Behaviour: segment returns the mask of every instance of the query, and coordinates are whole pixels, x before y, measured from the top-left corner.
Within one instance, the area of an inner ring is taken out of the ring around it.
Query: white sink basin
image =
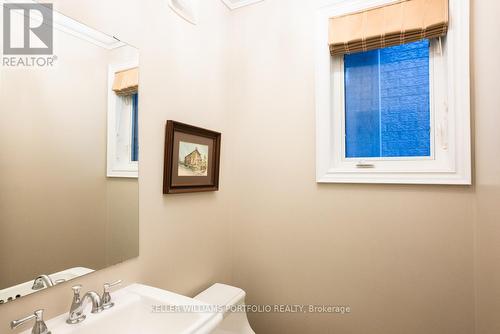
[[[203,308],[209,306],[197,300],[159,289],[139,284],[134,284],[111,294],[116,306],[97,314],[90,314],[90,304],[85,312],[87,319],[76,325],[66,325],[67,313],[46,322],[49,329],[54,334],[171,334],[197,334],[210,333],[222,320],[222,315],[214,310]],[[30,334],[29,330],[22,334]]]

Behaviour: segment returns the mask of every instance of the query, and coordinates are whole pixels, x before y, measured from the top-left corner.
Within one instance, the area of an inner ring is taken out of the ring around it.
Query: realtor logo
[[[53,52],[53,4],[22,3],[3,4],[3,51],[4,55],[51,55]]]

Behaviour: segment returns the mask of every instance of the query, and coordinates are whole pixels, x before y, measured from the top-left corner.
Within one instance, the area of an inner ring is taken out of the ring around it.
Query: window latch
[[[368,163],[361,161],[356,164],[356,167],[362,169],[366,169],[375,168],[375,164],[371,163]]]

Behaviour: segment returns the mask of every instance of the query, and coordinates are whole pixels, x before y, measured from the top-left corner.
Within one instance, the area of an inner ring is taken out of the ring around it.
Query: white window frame
[[[139,66],[138,62],[127,62],[129,63],[115,64],[110,65],[108,71],[108,104],[107,127],[107,177],[138,178],[139,163],[136,161],[131,161],[131,137],[128,152],[128,160],[118,156],[117,149],[117,138],[119,134],[119,130],[117,125],[118,113],[124,112],[122,110],[118,110],[118,99],[120,98],[112,89],[116,72],[122,71],[134,68]],[[130,117],[132,112],[132,106],[130,106]],[[130,128],[129,134],[132,135],[132,129]]]
[[[471,185],[470,93],[469,72],[469,0],[450,0],[450,24],[448,33],[441,44],[437,41],[431,41],[430,65],[431,103],[431,156],[411,158],[345,158],[345,148],[344,71],[342,57],[331,57],[329,51],[328,44],[329,18],[396,2],[398,0],[331,0],[329,5],[320,9],[317,15],[316,48],[316,143],[317,166],[316,177],[318,183],[390,183],[413,184],[448,184]]]

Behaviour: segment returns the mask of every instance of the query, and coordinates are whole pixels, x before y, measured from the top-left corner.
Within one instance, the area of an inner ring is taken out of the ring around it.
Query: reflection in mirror
[[[0,78],[0,305],[7,302],[138,256],[139,249],[138,232],[138,162],[140,157],[138,138],[139,100],[139,54],[137,49],[54,11],[54,24],[53,35],[55,60],[53,66],[2,66]]]

